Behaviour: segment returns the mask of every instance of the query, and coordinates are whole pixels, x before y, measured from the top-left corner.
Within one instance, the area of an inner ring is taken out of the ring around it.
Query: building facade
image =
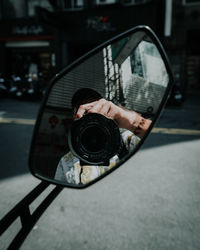
[[[48,1],[24,1],[22,0],[18,1],[10,0],[8,1],[1,1],[0,6],[0,55],[1,53],[0,62],[0,72],[4,77],[8,78],[13,75],[23,77],[27,75],[37,77],[42,76],[45,82],[51,78],[56,70],[56,57],[55,44],[56,42],[54,29],[50,26],[44,25],[37,21],[36,16],[36,7],[39,4],[50,11],[52,8]]]
[[[172,0],[172,17],[171,24],[172,24],[170,36],[164,38],[165,47],[168,53],[172,66],[174,73],[176,84],[180,86],[182,90],[185,95],[190,94],[200,94],[200,30],[200,1],[194,0]]]
[[[81,55],[108,39],[134,26],[142,24],[150,26],[158,35],[163,43],[171,62],[175,77],[176,83],[181,88],[184,93],[200,93],[200,51],[199,47],[200,41],[200,1],[194,0],[107,0],[95,0],[91,1],[83,0],[28,0],[3,0],[0,4],[0,73],[8,76],[12,74],[19,75],[29,74],[34,71],[42,75],[46,82],[55,74]],[[166,33],[166,23],[168,26],[168,33]],[[169,10],[169,4],[172,4]]]

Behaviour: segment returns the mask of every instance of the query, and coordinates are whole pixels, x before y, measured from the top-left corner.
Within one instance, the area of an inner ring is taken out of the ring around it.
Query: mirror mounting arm
[[[63,189],[61,186],[56,186],[41,203],[35,210],[32,214],[31,216],[29,206],[50,184],[44,181],[43,181],[39,184],[28,194],[12,209],[1,219],[0,224],[0,235],[2,235],[15,220],[16,220],[19,216],[21,221],[22,227],[16,235],[9,246],[8,249],[17,249],[21,246],[25,239],[28,235],[35,224],[48,207]]]

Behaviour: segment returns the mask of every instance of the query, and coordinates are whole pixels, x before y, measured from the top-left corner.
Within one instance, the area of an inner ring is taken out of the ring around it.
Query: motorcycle
[[[177,73],[175,74],[174,75],[174,80],[175,82],[173,86],[167,102],[167,106],[180,106],[182,105],[184,101],[184,97],[183,92],[180,87],[179,84],[180,79],[179,78],[179,74]]]
[[[183,94],[179,87],[176,85],[173,86],[173,87],[167,103],[168,106],[181,106],[183,104],[184,100]]]
[[[30,74],[25,77],[25,78],[27,89],[26,87],[25,98],[27,100],[32,100],[32,101],[41,99],[42,96],[40,88],[40,80],[37,74],[31,74],[30,76]]]
[[[8,84],[3,76],[0,74],[0,97],[7,97],[9,88]]]
[[[79,189],[87,188],[104,178],[120,167],[138,151],[149,135],[166,103],[174,81],[168,58],[158,38],[148,26],[138,26],[122,33],[94,49],[68,66],[53,78],[49,85],[40,108],[33,134],[29,157],[29,171],[42,182],[33,190],[6,215],[5,215],[0,224],[0,231],[1,235],[19,216],[22,222],[22,227],[10,245],[10,249],[18,249],[35,224],[42,214],[64,187]],[[135,121],[127,124],[128,120],[122,122],[106,116],[106,112],[102,114],[104,105],[107,105],[107,112],[114,109],[123,113],[126,118],[131,114],[135,117]],[[30,214],[29,205],[51,184],[56,186],[34,212]],[[92,106],[98,103],[102,108],[96,113],[97,107]],[[80,114],[80,105],[82,109],[82,118]],[[61,171],[65,171],[63,176]],[[143,127],[144,122],[147,126]]]
[[[18,99],[23,99],[24,96],[26,91],[26,87],[22,78],[22,77],[15,75],[11,75],[10,81],[10,85],[9,94],[11,97]]]
[[[12,75],[9,81],[10,83],[10,87],[8,90],[10,97],[20,100],[26,100],[30,101],[41,100],[44,95],[44,90],[41,86],[40,81],[41,83],[41,76],[39,77],[38,75],[34,74],[28,74],[23,77]]]

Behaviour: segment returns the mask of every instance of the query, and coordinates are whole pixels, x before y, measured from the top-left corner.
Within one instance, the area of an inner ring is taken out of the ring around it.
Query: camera
[[[123,147],[123,144],[118,126],[112,119],[109,119],[102,115],[97,113],[91,113],[83,115],[83,117],[73,122],[68,134],[68,141],[69,147],[72,153],[80,159],[80,165],[101,165],[108,166],[110,158],[119,153]]]

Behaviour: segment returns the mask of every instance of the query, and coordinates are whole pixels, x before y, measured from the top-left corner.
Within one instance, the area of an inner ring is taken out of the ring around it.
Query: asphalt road
[[[193,250],[199,249],[200,243],[200,147],[200,103],[199,98],[188,98],[181,108],[170,107],[165,110],[156,126],[162,130],[155,129],[148,138],[146,142],[135,156],[114,172],[96,184],[83,190],[64,189],[42,216],[26,239],[21,248],[25,250],[34,249],[67,249],[71,250],[82,249],[111,249],[115,250],[122,249],[189,249]],[[1,218],[20,200],[40,182],[29,174],[27,163],[29,147],[34,126],[23,121],[34,120],[39,107],[38,103],[17,102],[12,100],[0,100],[0,116],[5,119],[0,121],[0,153],[1,157],[0,180],[0,193],[1,205],[0,214]],[[0,241],[0,249],[6,249],[20,225],[19,220],[4,233]],[[50,186],[31,206],[31,212],[36,207],[54,186]]]

